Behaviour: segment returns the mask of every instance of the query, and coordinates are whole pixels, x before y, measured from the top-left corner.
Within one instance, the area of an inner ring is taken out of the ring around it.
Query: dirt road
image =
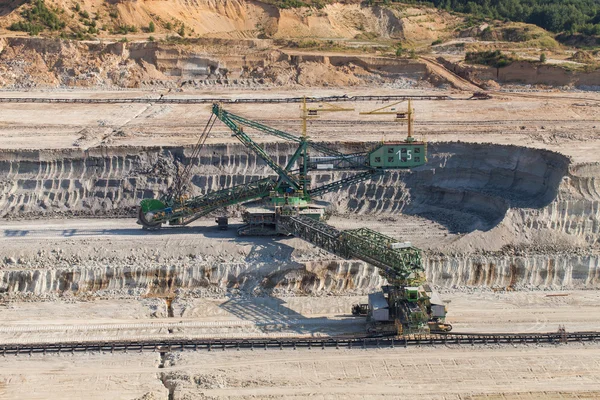
[[[595,398],[600,396],[600,348],[596,346],[573,347],[462,347],[361,350],[252,351],[230,352],[173,353],[162,361],[157,353],[12,357],[4,361],[0,374],[0,398],[59,399],[103,399],[107,398],[150,399],[168,398],[181,399],[221,398],[226,399],[273,398],[315,399],[350,399],[413,398],[446,400],[499,398],[517,400],[573,398]]]
[[[554,150],[573,157],[576,162],[596,161],[595,155],[600,148],[600,109],[597,105],[598,95],[594,93],[539,93],[534,96],[516,93],[498,94],[492,100],[426,101],[413,102],[416,118],[415,134],[430,141],[457,141],[514,144]],[[161,146],[192,145],[209,117],[210,105],[167,105],[125,104],[78,105],[68,104],[4,104],[0,111],[0,149],[86,149],[101,146],[112,148],[127,146]],[[354,108],[355,112],[328,114],[310,122],[309,134],[313,140],[328,141],[375,141],[383,139],[403,139],[406,128],[383,116],[364,116],[357,113],[386,106],[377,102],[344,103],[344,107]],[[230,105],[226,109],[252,119],[268,120],[268,124],[293,133],[300,133],[299,109],[296,104],[248,105]],[[328,89],[269,92],[268,96],[309,96],[385,94],[452,95],[464,98],[464,92],[457,94],[449,91],[431,90],[353,89]],[[155,92],[87,92],[68,93],[68,97],[133,97],[156,96]],[[227,128],[218,123],[206,143],[226,143],[235,141]],[[219,91],[219,97],[238,97],[267,96],[253,91]],[[176,96],[183,97],[215,97],[214,93],[195,91]],[[257,142],[269,142],[274,138],[255,134]],[[28,96],[56,97],[56,93],[35,93]],[[351,128],[350,135],[348,123],[353,121],[361,125]]]

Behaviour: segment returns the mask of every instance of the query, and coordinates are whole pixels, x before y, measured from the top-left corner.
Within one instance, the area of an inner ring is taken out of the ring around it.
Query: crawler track
[[[120,341],[68,343],[10,344],[0,345],[0,356],[13,355],[63,353],[100,352],[119,352],[136,351],[165,352],[191,350],[203,350],[212,351],[216,350],[265,349],[306,349],[345,348],[349,349],[386,348],[431,345],[470,345],[511,344],[541,344],[545,343],[558,344],[590,342],[594,343],[600,341],[600,331],[592,332],[569,332],[497,334],[462,333],[422,335],[414,335],[407,337],[350,337],[346,336],[318,338],[220,339],[202,340],[186,339]]]
[[[0,103],[51,103],[96,104],[146,103],[161,104],[202,104],[223,103],[229,104],[252,103],[299,103],[303,101],[303,97],[281,98],[239,98],[235,99],[225,98],[119,98],[112,99],[104,98],[89,98],[85,99],[61,98],[6,98],[0,98]],[[306,98],[306,102],[350,102],[373,101],[397,101],[410,99],[413,100],[467,100],[472,98],[456,98],[444,95],[396,95],[386,96],[367,95],[363,96],[340,96],[316,97]]]

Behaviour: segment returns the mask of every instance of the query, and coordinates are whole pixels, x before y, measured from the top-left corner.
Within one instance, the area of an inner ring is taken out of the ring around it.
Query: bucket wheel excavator
[[[258,200],[267,205],[260,208],[247,208],[243,213],[244,225],[238,229],[238,235],[294,235],[345,259],[359,259],[376,267],[389,283],[381,292],[369,295],[369,303],[353,306],[353,314],[367,316],[367,331],[372,334],[406,334],[450,331],[451,326],[445,322],[446,307],[425,280],[420,250],[406,242],[402,242],[367,228],[339,230],[324,222],[324,208],[313,203],[312,199],[360,182],[381,177],[389,170],[413,168],[426,163],[427,143],[414,140],[410,130],[413,112],[409,102],[407,112],[397,114],[409,122],[409,134],[406,140],[381,142],[363,152],[345,154],[329,146],[309,139],[304,128],[302,136],[293,135],[232,113],[215,103],[210,117],[191,155],[191,159],[197,158],[217,118],[226,125],[241,143],[260,158],[274,172],[272,176],[193,197],[186,196],[192,165],[188,164],[178,173],[173,185],[162,199],[143,199],[139,207],[138,222],[145,229],[159,229],[162,225],[179,226],[186,225],[219,209]],[[297,144],[296,150],[285,165],[280,165],[257,143],[244,130],[254,130]],[[311,184],[310,171],[344,171],[343,178],[316,186]],[[304,127],[306,119],[318,115],[319,109],[308,109],[305,102],[303,106]],[[226,223],[222,217],[216,220],[222,228]]]

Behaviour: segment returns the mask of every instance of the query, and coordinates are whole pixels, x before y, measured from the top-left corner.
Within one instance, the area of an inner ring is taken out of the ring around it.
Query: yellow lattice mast
[[[308,196],[307,191],[310,184],[310,181],[308,177],[308,161],[309,153],[308,146],[306,146],[307,136],[307,120],[318,118],[320,112],[331,112],[354,111],[354,108],[344,108],[329,103],[323,102],[311,107],[307,107],[306,97],[303,97],[301,109],[302,111],[301,115],[302,123],[302,139],[303,149],[301,157],[299,161],[300,163],[300,169],[299,180],[302,184],[304,195]]]

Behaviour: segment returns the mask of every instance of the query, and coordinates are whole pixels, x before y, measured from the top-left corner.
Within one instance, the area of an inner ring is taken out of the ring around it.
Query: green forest
[[[571,34],[580,33],[587,35],[600,35],[600,0],[462,0],[438,0],[424,1],[416,0],[415,3],[430,4],[443,9],[471,14],[475,16],[529,23],[534,24],[553,32],[563,32]]]

